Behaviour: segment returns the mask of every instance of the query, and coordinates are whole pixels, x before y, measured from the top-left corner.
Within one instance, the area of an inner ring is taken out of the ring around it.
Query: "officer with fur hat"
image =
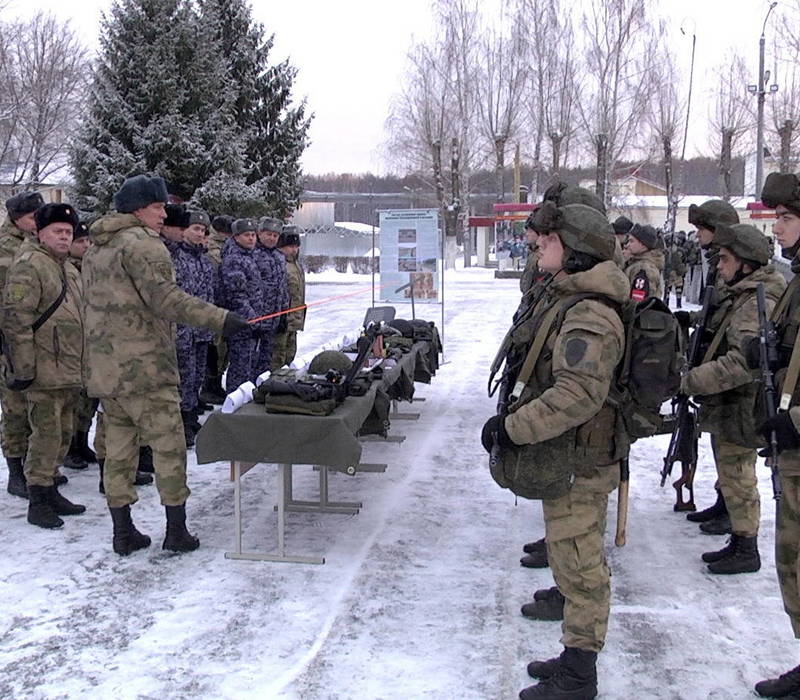
[[[795,349],[798,344],[800,324],[800,177],[794,174],[771,173],[766,179],[761,195],[762,203],[775,209],[776,219],[772,231],[782,250],[782,256],[791,262],[791,268],[795,275],[776,305],[771,315],[779,337],[778,367],[775,375],[778,395],[782,397],[777,415],[759,427],[759,433],[768,440],[774,432],[778,445],[778,472],[782,492],[776,517],[775,560],[784,610],[789,617],[794,637],[800,640],[800,531],[797,526],[800,521],[800,395],[796,384],[790,387],[789,366],[796,364]],[[792,697],[800,693],[800,664],[777,677],[761,681],[754,688],[759,695],[769,697]]]
[[[305,272],[299,259],[300,243],[299,229],[295,226],[288,225],[283,228],[276,247],[285,260],[289,293],[289,308],[295,309],[305,304]],[[276,334],[271,367],[273,371],[291,363],[296,355],[297,345],[297,332],[303,330],[307,310],[303,308],[286,314],[286,329]]]
[[[55,482],[57,468],[66,455],[73,432],[73,405],[82,383],[83,351],[83,308],[80,276],[76,268],[66,262],[75,229],[80,222],[71,204],[45,204],[35,211],[36,236],[23,241],[8,271],[3,296],[2,325],[5,337],[6,387],[24,395],[31,431],[23,467],[29,499],[27,519],[30,524],[49,529],[63,527],[62,515],[75,515],[85,512],[85,506],[73,504],[58,492]]]
[[[548,560],[559,589],[565,600],[561,656],[543,662],[533,661],[527,671],[541,682],[522,691],[520,698],[594,698],[597,685],[596,658],[604,643],[610,607],[610,576],[603,545],[608,495],[619,483],[619,459],[627,453],[627,436],[618,432],[617,412],[607,401],[614,372],[623,355],[625,332],[616,306],[629,298],[630,281],[613,261],[616,246],[612,228],[603,215],[585,204],[556,205],[546,202],[536,213],[536,228],[539,233],[540,268],[553,277],[530,315],[519,320],[512,332],[512,348],[508,356],[506,390],[515,389],[508,399],[500,401],[509,408],[487,421],[481,437],[485,449],[499,449],[499,460],[493,463],[493,475],[498,482],[521,493],[545,466],[559,465],[573,474],[561,474],[568,487],[564,494],[543,500]],[[526,382],[519,372],[537,343],[542,343]]]
[[[235,217],[224,215],[218,215],[213,218],[211,222],[210,233],[207,246],[207,253],[214,264],[218,267],[221,263],[222,249],[231,236],[231,227]]]
[[[187,531],[185,503],[190,493],[186,477],[186,450],[179,410],[178,375],[175,348],[175,323],[204,327],[228,336],[248,327],[245,319],[183,292],[175,283],[175,269],[159,234],[166,216],[167,189],[163,178],[140,175],[126,179],[113,198],[117,211],[99,219],[90,228],[92,245],[84,257],[82,272],[85,296],[85,339],[89,396],[100,398],[106,431],[104,486],[114,528],[113,549],[123,556],[150,545],[150,538],[140,533],[133,524],[129,507],[138,499],[133,483],[139,461],[139,441],[151,447],[159,494],[166,511],[167,525],[163,549],[180,552],[195,550],[200,541]]]
[[[256,245],[258,223],[254,218],[235,219],[232,228],[232,236],[224,245],[219,277],[219,294],[222,305],[245,318],[251,319],[265,315],[266,306],[261,278],[254,256],[254,250]],[[226,389],[228,393],[235,391],[242,383],[256,380],[257,335],[268,330],[270,322],[260,321],[249,326],[228,339],[229,365],[226,380]]]
[[[746,362],[746,340],[758,334],[756,290],[758,283],[764,284],[769,313],[786,286],[785,280],[770,263],[772,256],[771,246],[764,235],[753,226],[744,224],[728,225],[717,223],[715,230],[719,275],[729,289],[729,301],[700,363],[682,378],[681,392],[693,396],[700,405],[699,424],[701,430],[710,433],[720,489],[729,514],[732,534],[728,544],[720,550],[707,552],[701,556],[712,574],[732,574],[759,571],[760,559],[757,544],[760,516],[758,485],[755,471],[757,448],[765,444],[757,434],[754,416],[758,387]]]
[[[0,422],[0,440],[9,471],[7,490],[13,495],[28,498],[23,472],[23,463],[28,447],[28,438],[30,431],[25,400],[21,394],[9,391],[4,382],[0,381],[0,408],[2,415]],[[44,204],[42,197],[37,191],[25,191],[6,199],[7,218],[0,229],[0,294],[2,294],[8,270],[23,241],[36,233],[34,212]]]
[[[651,226],[636,224],[631,227],[627,235],[626,249],[627,259],[625,270],[631,285],[631,298],[637,301],[641,301],[650,296],[661,298],[663,292],[662,285],[662,278],[664,267],[664,253],[656,229]]]

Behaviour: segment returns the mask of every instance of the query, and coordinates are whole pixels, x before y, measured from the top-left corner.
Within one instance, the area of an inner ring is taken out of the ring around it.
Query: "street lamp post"
[[[757,92],[757,130],[755,192],[756,197],[761,191],[763,180],[764,131],[764,110],[766,90],[766,84],[769,79],[769,72],[765,73],[764,65],[765,61],[765,30],[768,19],[773,9],[777,6],[778,2],[773,0],[770,5],[764,20],[759,41],[759,68]]]

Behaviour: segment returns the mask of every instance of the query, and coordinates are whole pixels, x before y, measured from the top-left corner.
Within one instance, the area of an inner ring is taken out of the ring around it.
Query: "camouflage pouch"
[[[267,413],[281,413],[296,414],[318,416],[326,416],[330,414],[335,410],[337,403],[335,399],[326,399],[318,401],[306,401],[295,395],[287,394],[274,395],[270,394],[265,397],[265,408]]]

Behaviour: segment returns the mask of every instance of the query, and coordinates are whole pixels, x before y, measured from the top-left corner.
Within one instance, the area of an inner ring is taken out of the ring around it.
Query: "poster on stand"
[[[410,301],[412,289],[406,288],[395,294],[395,290],[413,281],[415,302],[437,303],[439,299],[439,273],[441,261],[441,248],[439,226],[439,213],[437,209],[379,210],[380,232],[380,289],[379,296],[382,301]]]

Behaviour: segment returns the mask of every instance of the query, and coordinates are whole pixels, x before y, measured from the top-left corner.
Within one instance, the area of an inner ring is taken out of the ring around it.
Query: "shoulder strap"
[[[778,322],[788,306],[797,289],[798,285],[800,285],[800,275],[796,275],[790,282],[786,289],[784,291],[770,316],[771,320]]]
[[[703,364],[712,360],[716,352],[721,344],[726,332],[732,321],[734,313],[747,301],[747,297],[743,297],[738,303],[731,305],[731,309],[723,320],[713,338],[701,362]]]
[[[62,269],[62,287],[59,295],[55,300],[32,325],[32,330],[34,333],[46,323],[46,322],[55,312],[65,299],[67,291],[66,273]]]

